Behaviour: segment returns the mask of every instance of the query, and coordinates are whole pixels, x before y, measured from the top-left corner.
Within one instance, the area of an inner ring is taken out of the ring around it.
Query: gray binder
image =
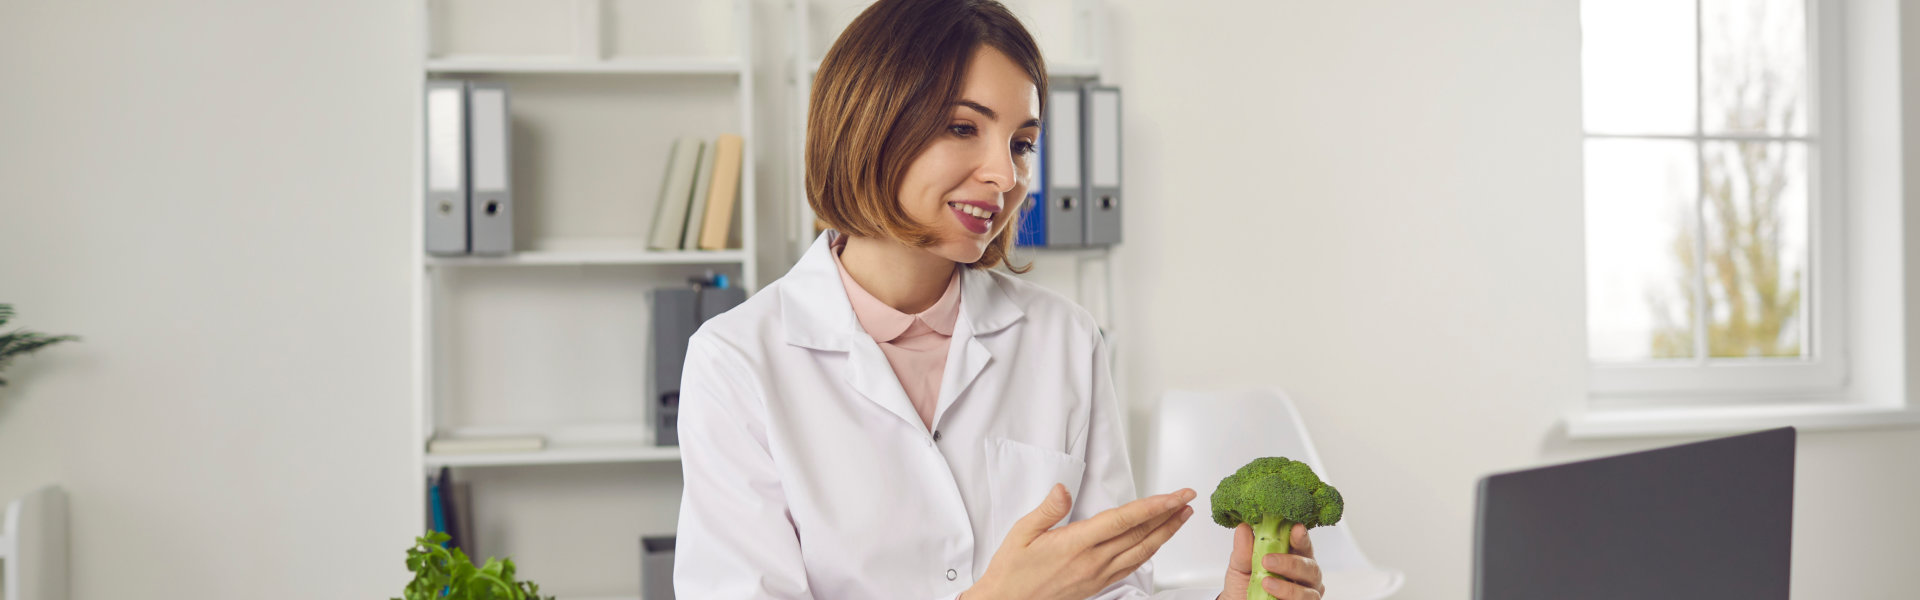
[[[434,254],[466,254],[469,250],[467,147],[468,143],[466,81],[427,81],[425,93],[425,123],[426,176],[424,233],[426,253]]]
[[[1086,219],[1085,242],[1091,246],[1121,243],[1122,233],[1121,149],[1122,145],[1120,107],[1120,91],[1117,87],[1087,87],[1083,121],[1086,125],[1085,129],[1088,194],[1085,215]]]
[[[657,288],[653,292],[652,313],[654,389],[648,401],[649,422],[658,422],[664,396],[670,393],[677,395],[681,385],[683,370],[690,337],[705,321],[744,302],[746,295],[742,287]],[[657,445],[673,445],[678,436],[670,432],[656,432]]]
[[[699,297],[693,288],[664,288],[653,290],[652,314],[654,391],[651,397],[657,399],[664,393],[679,391],[688,340],[700,324],[698,317]]]
[[[470,182],[471,195],[470,212],[471,253],[476,254],[507,254],[513,251],[513,206],[510,179],[511,152],[508,95],[505,86],[489,83],[474,83],[469,86]]]
[[[1084,200],[1086,196],[1083,156],[1084,135],[1082,94],[1077,87],[1050,91],[1045,137],[1047,147],[1043,154],[1047,188],[1046,199],[1047,246],[1079,246],[1085,242]]]

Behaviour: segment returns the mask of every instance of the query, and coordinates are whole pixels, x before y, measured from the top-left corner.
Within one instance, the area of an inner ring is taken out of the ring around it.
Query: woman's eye
[[[964,124],[958,124],[949,126],[949,131],[957,135],[964,137],[970,136],[975,133],[975,129],[973,126]]]
[[[1036,149],[1035,143],[1022,140],[1014,142],[1013,147],[1016,155],[1023,156],[1034,153]]]

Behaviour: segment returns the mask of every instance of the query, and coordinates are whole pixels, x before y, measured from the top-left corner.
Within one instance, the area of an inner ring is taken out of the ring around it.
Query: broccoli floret
[[[1344,500],[1336,488],[1321,481],[1307,464],[1281,457],[1256,458],[1222,481],[1210,497],[1214,521],[1223,527],[1236,528],[1242,521],[1252,527],[1255,537],[1251,563],[1252,579],[1248,591],[1248,600],[1273,600],[1258,583],[1271,574],[1262,565],[1261,557],[1271,553],[1288,553],[1292,524],[1299,523],[1311,528],[1332,525],[1339,521],[1344,511]]]

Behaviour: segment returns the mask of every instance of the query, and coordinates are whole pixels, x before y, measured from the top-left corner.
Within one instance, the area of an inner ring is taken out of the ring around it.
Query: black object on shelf
[[[677,410],[679,399],[679,391],[669,391],[660,396],[654,410],[655,418],[654,423],[656,446],[677,446]]]
[[[652,293],[652,360],[653,400],[647,408],[648,420],[654,425],[656,446],[677,446],[676,418],[681,379],[690,338],[706,321],[744,302],[746,295],[744,289],[732,286],[725,274],[710,274],[706,277],[690,279],[688,287],[654,289]]]
[[[641,600],[674,600],[673,577],[673,556],[676,537],[670,536],[662,537],[642,537],[641,580],[642,591]]]

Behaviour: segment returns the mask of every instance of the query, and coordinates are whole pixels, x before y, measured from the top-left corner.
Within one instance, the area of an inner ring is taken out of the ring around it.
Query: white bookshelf
[[[703,252],[688,251],[672,252],[637,250],[577,250],[573,251],[529,251],[500,256],[430,257],[426,263],[430,266],[454,267],[465,266],[549,265],[638,265],[649,264],[716,265],[739,264],[747,260],[746,253],[738,250]]]
[[[635,59],[585,60],[570,58],[471,57],[456,59],[427,61],[426,68],[429,73],[460,74],[515,73],[665,75],[704,75],[728,77],[737,77],[747,72],[746,62],[738,59]]]
[[[520,466],[633,462],[670,462],[679,460],[679,450],[673,447],[656,447],[643,441],[625,445],[605,445],[555,446],[539,451],[437,455],[429,454],[426,460],[427,467],[436,469],[441,466],[456,467]]]
[[[652,289],[684,286],[689,278],[720,273],[751,293],[760,287],[755,149],[761,140],[754,122],[752,0],[559,0],[543,2],[420,0],[423,13],[419,61],[421,80],[464,79],[505,84],[509,94],[515,252],[497,256],[436,256],[423,253],[423,112],[415,105],[414,187],[403,207],[415,234],[408,261],[412,268],[416,438],[410,461],[423,481],[444,467],[471,487],[475,557],[512,557],[522,577],[565,599],[638,599],[641,537],[673,534],[681,486],[678,448],[655,446],[647,406],[652,396],[650,309]],[[710,144],[722,133],[742,134],[745,144],[733,249],[712,251],[653,251],[645,247],[673,139],[694,135]],[[456,437],[527,433],[545,436],[545,449],[527,452],[431,454],[426,444],[437,435]],[[426,529],[424,485],[415,503],[424,518],[406,540]]]

